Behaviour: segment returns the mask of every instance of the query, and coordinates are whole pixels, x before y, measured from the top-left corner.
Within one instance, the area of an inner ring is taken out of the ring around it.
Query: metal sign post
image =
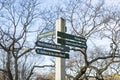
[[[66,76],[65,67],[65,60],[66,59],[62,58],[57,57],[56,60],[56,69],[55,80],[65,80],[65,74]],[[65,32],[65,20],[62,18],[60,18],[56,20],[56,44],[58,44],[57,41],[57,33],[58,31],[63,32]]]

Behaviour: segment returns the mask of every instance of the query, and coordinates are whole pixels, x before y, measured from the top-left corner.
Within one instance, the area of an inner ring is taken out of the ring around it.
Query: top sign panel
[[[68,34],[61,32],[58,31],[57,34],[57,36],[67,39],[69,39],[77,41],[86,42],[87,40],[85,38],[81,37]]]

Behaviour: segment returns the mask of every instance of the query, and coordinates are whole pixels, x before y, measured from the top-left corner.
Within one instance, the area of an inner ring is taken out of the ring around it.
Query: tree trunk
[[[18,80],[18,63],[17,65],[18,58],[16,56],[15,61],[15,80]]]
[[[13,78],[10,67],[12,66],[10,66],[11,60],[11,55],[12,54],[8,53],[7,57],[7,61],[6,68],[7,66],[8,76],[9,80],[13,80]]]
[[[85,73],[87,69],[86,65],[85,68],[84,66],[81,70],[73,80],[79,80],[80,77],[84,74],[85,74]]]

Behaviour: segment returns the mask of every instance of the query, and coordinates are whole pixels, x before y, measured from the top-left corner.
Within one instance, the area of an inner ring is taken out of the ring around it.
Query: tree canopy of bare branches
[[[28,59],[31,59],[33,51],[35,48],[34,42],[35,42],[37,37],[33,32],[33,35],[31,35],[31,31],[33,31],[38,29],[37,27],[33,26],[34,22],[38,19],[41,14],[42,11],[40,11],[40,3],[36,0],[21,0],[23,1],[17,0],[1,0],[0,3],[0,46],[1,56],[0,71],[1,73],[2,71],[4,80],[30,80],[32,75],[33,75],[34,65],[37,63],[33,61],[36,59],[34,59],[31,64],[30,62],[31,60],[28,61]],[[28,40],[34,35],[34,40],[32,43]],[[31,36],[31,37],[29,36],[30,34]],[[33,29],[34,27],[34,30]]]

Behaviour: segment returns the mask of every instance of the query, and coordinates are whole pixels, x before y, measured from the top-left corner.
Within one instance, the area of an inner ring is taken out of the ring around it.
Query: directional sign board
[[[36,51],[36,53],[45,55],[58,57],[65,58],[69,58],[69,54],[65,53],[59,52],[48,50],[41,49],[37,48]]]
[[[38,41],[35,43],[37,44],[35,45],[40,47],[52,49],[59,50],[63,51],[68,52],[71,50],[69,49],[71,48],[60,45],[53,44],[44,42]]]
[[[66,33],[60,32],[58,30],[57,36],[67,39],[74,40],[75,41],[86,42],[86,39],[82,37],[71,35]]]
[[[44,38],[50,36],[55,35],[55,30],[54,30],[44,33],[38,35],[38,41],[40,38]]]
[[[75,47],[84,48],[86,48],[86,45],[85,44],[72,41],[61,39],[59,37],[57,41],[59,41],[57,42],[63,45],[67,45]]]
[[[57,42],[61,44],[66,45],[77,47],[82,48],[87,48],[86,43],[87,40],[85,38],[77,36],[71,35],[66,33],[60,32],[58,30],[57,35],[58,37],[62,37],[60,38],[58,38]]]

